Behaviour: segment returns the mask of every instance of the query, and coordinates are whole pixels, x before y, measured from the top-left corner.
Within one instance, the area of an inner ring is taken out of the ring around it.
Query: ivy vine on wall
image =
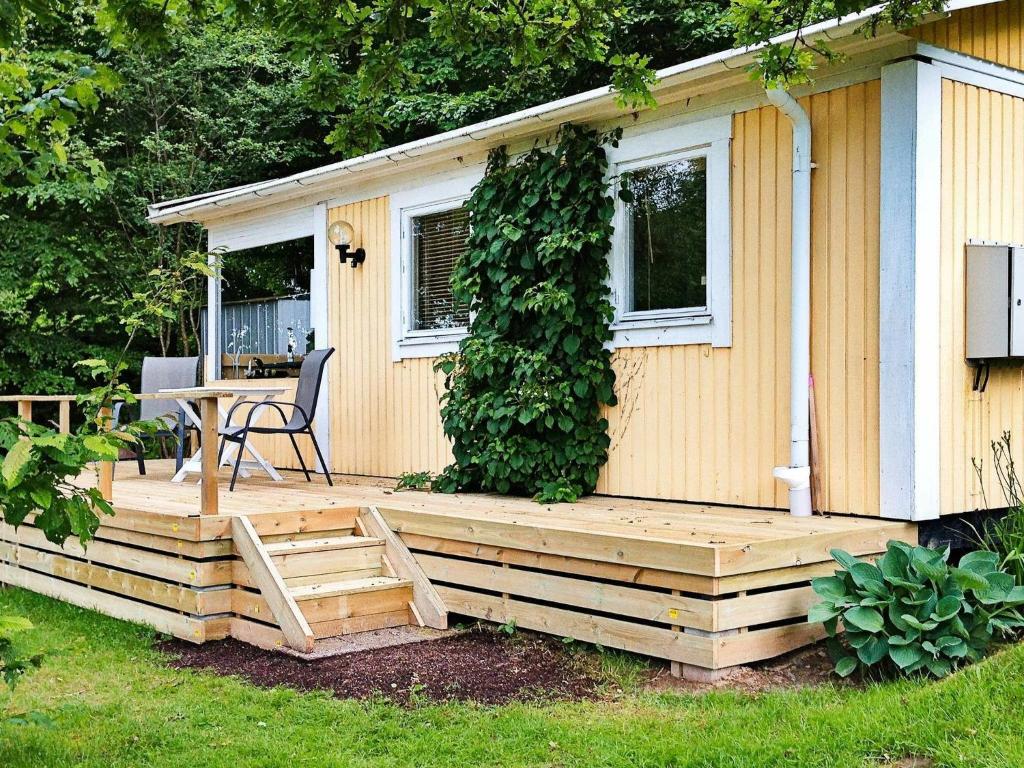
[[[607,160],[603,145],[618,140],[619,132],[605,134],[568,124],[560,129],[554,148],[537,148],[512,161],[504,148],[492,151],[485,176],[467,203],[473,219],[468,252],[453,271],[452,282],[457,300],[468,303],[473,311],[470,332],[456,353],[442,357],[435,366],[447,376],[441,411],[445,432],[452,441],[455,461],[434,480],[435,491],[475,490],[534,495],[540,501],[570,501],[595,489],[600,467],[608,460],[608,423],[601,415],[601,406],[615,404],[614,375],[607,347],[613,311],[609,296],[608,275],[614,205],[606,182]]]

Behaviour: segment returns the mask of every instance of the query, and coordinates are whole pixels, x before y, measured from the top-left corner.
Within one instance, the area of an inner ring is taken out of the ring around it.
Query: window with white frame
[[[456,350],[459,342],[468,334],[470,318],[469,307],[456,301],[451,285],[451,276],[456,265],[466,252],[470,233],[470,214],[465,204],[483,173],[483,165],[462,170],[458,173],[428,178],[395,193],[391,196],[392,268],[391,288],[392,360],[433,357]]]
[[[616,231],[612,269],[616,317],[613,325],[615,346],[651,346],[698,343],[728,346],[731,342],[731,260],[729,191],[731,119],[727,116],[628,136],[609,154],[621,193],[616,212]]]
[[[677,310],[701,312],[707,308],[707,161],[703,154],[624,172],[621,177],[623,193],[628,199],[625,208],[625,223],[627,242],[627,299],[629,313],[647,313]]]
[[[469,323],[469,307],[455,299],[451,284],[451,275],[456,264],[466,251],[469,233],[470,215],[464,206],[410,216],[408,225],[411,244],[412,290],[410,331],[437,331],[466,328]]]

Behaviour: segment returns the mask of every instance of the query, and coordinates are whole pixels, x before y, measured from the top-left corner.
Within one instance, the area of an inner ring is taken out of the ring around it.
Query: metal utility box
[[[990,361],[1011,358],[1024,358],[1024,247],[1004,244],[971,243],[966,248],[966,358],[975,361]]]

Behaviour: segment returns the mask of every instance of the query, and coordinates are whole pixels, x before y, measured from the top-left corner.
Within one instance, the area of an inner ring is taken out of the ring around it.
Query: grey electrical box
[[[966,252],[966,356],[968,360],[988,361],[1012,358],[1024,358],[1024,247],[1001,244],[968,244]]]

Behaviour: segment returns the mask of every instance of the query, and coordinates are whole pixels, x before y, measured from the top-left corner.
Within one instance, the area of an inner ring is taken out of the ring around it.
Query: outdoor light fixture
[[[350,265],[353,269],[365,261],[366,255],[365,250],[361,247],[350,252],[351,243],[354,237],[354,230],[351,224],[343,221],[336,221],[328,229],[328,237],[330,241],[337,249],[341,263],[343,264],[350,259]]]

